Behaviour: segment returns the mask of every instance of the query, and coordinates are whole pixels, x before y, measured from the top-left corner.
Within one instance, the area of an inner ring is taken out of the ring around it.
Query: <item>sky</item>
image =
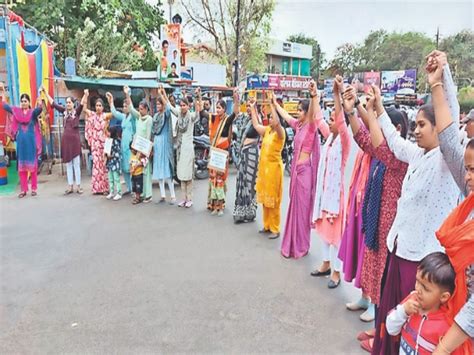
[[[337,47],[344,43],[361,43],[372,30],[384,29],[388,31],[404,32],[411,31],[423,32],[434,39],[439,25],[441,38],[458,32],[463,29],[469,29],[474,30],[474,0],[447,0],[443,1],[413,0],[374,0],[370,1],[362,0],[277,0],[277,5],[273,16],[272,37],[285,40],[289,35],[301,32],[318,40],[327,59],[333,56]]]
[[[454,34],[464,29],[474,30],[474,0],[330,0],[276,0],[276,6],[273,16],[271,36],[275,38],[284,40],[292,34],[303,33],[317,39],[326,55],[326,59],[331,59],[335,52],[337,47],[345,43],[360,43],[373,30],[384,29],[388,31],[404,32],[411,31],[423,32],[434,39],[439,25],[441,38]],[[168,0],[162,0],[165,18],[168,18]],[[146,0],[150,3],[156,3],[156,0]],[[180,14],[185,18],[185,12]],[[175,0],[178,4],[180,0]]]

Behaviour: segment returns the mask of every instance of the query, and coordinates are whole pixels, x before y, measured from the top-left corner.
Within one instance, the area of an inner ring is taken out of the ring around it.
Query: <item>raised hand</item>
[[[110,92],[106,92],[106,97],[110,105],[111,102],[113,102],[113,97],[111,93]]]
[[[125,96],[129,96],[130,89],[129,88],[126,84],[123,88],[123,93],[124,91]]]
[[[348,113],[354,112],[353,111],[355,106],[356,96],[355,88],[351,86],[350,86],[344,91],[343,96],[343,103],[344,111]]]
[[[446,53],[438,50],[435,50],[428,54],[425,58],[427,62],[425,69],[426,69],[428,73],[431,72],[435,71],[438,65],[436,64],[441,63],[442,67],[443,66],[448,63],[447,62],[447,57]]]
[[[0,92],[4,92],[5,91],[5,87],[3,82],[0,82]]]
[[[339,94],[343,93],[344,89],[344,85],[342,76],[338,75],[337,74],[335,80],[334,78],[333,88],[334,94]]]
[[[366,104],[366,110],[368,111],[372,111],[375,109],[375,105],[376,97],[373,88],[370,88],[370,89],[366,96],[367,103]]]
[[[428,81],[431,87],[432,86],[437,83],[442,83],[443,77],[443,69],[445,62],[446,64],[445,58],[441,57],[440,56],[439,61],[437,57],[430,57],[429,62],[428,66],[427,64],[428,80]]]
[[[315,97],[318,95],[317,86],[315,81],[313,80],[311,80],[309,86],[309,88],[310,96],[314,98]]]
[[[88,97],[89,95],[89,91],[90,90],[86,89],[84,91],[84,96]]]
[[[249,100],[249,105],[250,105],[252,109],[254,109],[256,105],[256,101],[255,97],[250,97]]]

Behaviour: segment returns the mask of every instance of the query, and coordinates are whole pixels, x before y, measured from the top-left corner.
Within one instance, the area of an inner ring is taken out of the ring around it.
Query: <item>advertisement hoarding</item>
[[[179,79],[181,70],[181,31],[180,24],[168,24],[166,25],[161,25],[161,38],[160,71],[160,77],[162,80],[171,79]]]
[[[411,94],[416,92],[416,69],[407,69],[409,70],[391,71],[383,71],[381,75],[381,92],[384,94],[390,94],[394,95],[398,93]]]

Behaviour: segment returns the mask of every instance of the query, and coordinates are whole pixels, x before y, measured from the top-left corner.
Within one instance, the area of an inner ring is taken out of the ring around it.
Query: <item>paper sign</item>
[[[139,152],[140,152],[146,156],[149,157],[153,145],[151,141],[140,136],[136,135],[135,136],[132,144],[132,148],[133,148]]]
[[[229,152],[218,148],[212,147],[211,146],[210,155],[210,156],[208,164],[208,168],[224,173],[226,170],[227,163]]]
[[[112,138],[106,138],[104,145],[104,153],[108,155],[109,157],[111,154],[111,152],[113,140]]]

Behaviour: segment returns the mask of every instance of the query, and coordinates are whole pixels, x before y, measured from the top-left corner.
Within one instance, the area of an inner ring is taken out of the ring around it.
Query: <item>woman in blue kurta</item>
[[[122,156],[121,161],[121,169],[123,173],[124,179],[127,186],[127,191],[123,195],[130,194],[132,190],[130,168],[130,156],[131,158],[130,144],[136,131],[136,121],[129,111],[128,103],[124,99],[123,106],[123,112],[117,111],[114,105],[114,99],[111,93],[106,93],[113,118],[109,126],[113,126],[115,119],[117,125],[121,124],[121,152]]]
[[[2,97],[2,105],[3,109],[12,115],[11,129],[8,133],[12,140],[16,141],[16,149],[18,173],[19,174],[21,191],[18,197],[21,198],[25,197],[28,191],[28,173],[31,177],[31,182],[32,196],[36,196],[37,184],[37,179],[38,157],[41,153],[42,149],[42,141],[38,123],[38,117],[42,111],[41,106],[31,110],[31,101],[29,95],[23,93],[20,98],[20,107],[11,106],[4,102],[5,98],[5,93],[4,84],[0,82],[0,94]]]
[[[160,188],[161,198],[158,202],[164,202],[166,199],[165,183],[167,183],[170,191],[170,204],[174,204],[176,201],[173,179],[174,164],[173,153],[173,138],[171,113],[169,109],[166,109],[166,93],[163,88],[160,88],[156,104],[157,112],[153,117],[152,129],[153,147],[153,167],[152,180],[158,180]]]

